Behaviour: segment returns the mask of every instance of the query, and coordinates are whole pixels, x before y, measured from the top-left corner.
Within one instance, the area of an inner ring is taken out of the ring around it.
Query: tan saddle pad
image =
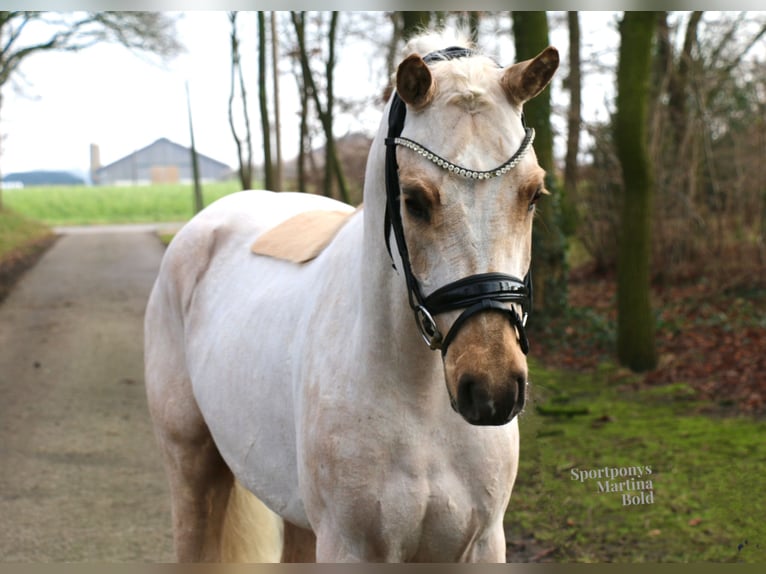
[[[305,263],[317,257],[332,240],[348,219],[355,211],[348,212],[338,211],[317,210],[304,212],[290,218],[270,229],[258,237],[251,247],[253,253],[290,261],[297,263]]]

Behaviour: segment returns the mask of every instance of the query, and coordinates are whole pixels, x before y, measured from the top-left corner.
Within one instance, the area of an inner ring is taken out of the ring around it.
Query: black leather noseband
[[[406,115],[406,105],[395,92],[390,106],[385,171],[387,200],[385,218],[385,240],[388,251],[391,256],[390,235],[392,230],[402,263],[408,290],[409,303],[414,311],[418,326],[424,339],[431,349],[440,349],[443,356],[463,324],[473,315],[483,312],[496,312],[505,315],[516,331],[521,350],[526,355],[530,346],[524,329],[532,307],[532,283],[530,270],[523,280],[503,273],[482,273],[463,278],[438,289],[425,298],[419,284],[412,271],[403,229],[400,205],[400,189],[396,156],[396,147],[403,142],[413,143],[415,148],[429,151],[416,143],[400,138]],[[490,177],[502,175],[512,168],[529,147],[534,136],[534,131],[524,125],[526,135],[518,151]],[[427,55],[423,60],[427,63],[471,56],[473,52],[464,48],[454,47]],[[432,316],[445,312],[464,309],[444,337],[440,332]],[[519,304],[522,310],[521,316],[505,303]],[[473,172],[469,170],[469,174],[481,175],[491,172]],[[451,162],[443,161],[443,167],[454,166]]]

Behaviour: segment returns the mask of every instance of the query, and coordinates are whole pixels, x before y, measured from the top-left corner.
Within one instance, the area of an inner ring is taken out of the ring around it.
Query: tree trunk
[[[425,30],[429,27],[431,19],[431,12],[427,11],[401,11],[397,13],[401,15],[402,29],[402,38],[406,41],[410,39],[413,36]]]
[[[525,104],[524,109],[527,124],[536,130],[534,148],[540,165],[546,172],[546,187],[553,195],[540,203],[536,217],[540,219],[535,225],[533,231],[533,277],[535,288],[535,310],[544,314],[556,315],[562,313],[567,305],[567,286],[566,241],[561,229],[561,191],[556,181],[553,154],[553,135],[550,121],[551,107],[549,86],[539,95]],[[548,46],[548,26],[546,12],[514,11],[512,15],[516,60],[520,61],[532,58]]]
[[[281,146],[280,98],[278,61],[279,59],[279,43],[276,24],[277,12],[271,11],[272,55],[273,87],[274,123],[276,162],[274,173],[274,189],[279,191],[283,190],[283,176],[284,170]]]
[[[231,62],[230,93],[228,103],[228,116],[230,128],[237,148],[238,164],[238,173],[242,189],[252,189],[253,159],[252,134],[248,111],[244,77],[242,72],[236,21],[238,13],[234,11],[229,13],[229,17],[231,25]],[[241,94],[246,133],[247,155],[244,154],[242,139],[238,135],[234,120],[234,101],[236,93],[237,79],[239,77],[239,86]]]
[[[625,12],[620,28],[621,39],[617,79],[617,107],[614,130],[618,158],[622,169],[624,189],[620,236],[618,240],[617,287],[618,326],[617,349],[619,362],[635,371],[645,371],[654,368],[657,362],[655,343],[655,322],[650,300],[650,271],[653,176],[647,148],[647,112],[649,103],[652,54],[652,41],[658,21],[656,12]]]
[[[570,95],[570,103],[568,112],[567,145],[564,174],[564,186],[566,202],[562,205],[564,230],[567,235],[573,234],[577,224],[577,217],[574,205],[577,196],[578,174],[578,159],[581,125],[581,74],[579,14],[575,11],[567,12],[569,35],[569,76],[567,82]]]
[[[190,144],[191,162],[193,181],[193,197],[194,213],[198,213],[203,209],[204,205],[199,171],[198,156],[196,150],[192,119],[189,89],[187,81],[186,86],[188,120],[190,136]]]
[[[328,58],[325,64],[326,94],[326,101],[324,113],[321,114],[326,138],[325,149],[325,157],[324,161],[325,165],[323,189],[326,196],[331,197],[335,172],[336,151],[335,146],[334,136],[332,132],[332,121],[334,109],[334,60],[335,36],[337,21],[337,11],[333,11],[331,19],[330,33],[328,36],[329,51]]]
[[[305,28],[303,15],[292,11],[291,15],[298,41],[298,52],[301,63],[304,84],[316,107],[326,140],[325,171],[325,195],[331,196],[331,185],[333,175],[338,186],[338,190],[341,200],[347,202],[349,201],[347,186],[340,162],[336,152],[333,131],[333,105],[334,101],[333,86],[335,59],[335,48],[339,13],[335,10],[332,14],[328,37],[329,49],[329,54],[325,69],[327,85],[326,105],[322,106],[310,66],[304,32]]]
[[[697,42],[697,31],[703,12],[699,11],[693,11],[687,24],[683,48],[678,61],[677,69],[670,68],[670,80],[668,88],[669,94],[668,106],[670,111],[670,118],[674,148],[678,149],[685,135],[688,118],[687,102],[689,77],[693,61],[693,50]]]
[[[337,150],[332,132],[332,125],[334,114],[334,70],[336,61],[335,54],[337,39],[338,20],[339,12],[334,10],[332,13],[331,25],[329,37],[329,53],[328,64],[326,69],[327,73],[328,92],[327,96],[328,102],[326,115],[328,119],[329,131],[332,142],[332,148],[331,160],[341,200],[347,203],[350,202],[348,187]]]
[[[307,73],[304,66],[304,60],[300,55],[300,46],[305,36],[305,20],[302,13],[291,12],[291,19],[293,23],[298,41],[298,48],[295,54],[294,60],[300,68],[300,73],[294,72],[298,86],[300,101],[299,144],[298,148],[297,169],[297,188],[299,192],[303,193],[307,192],[306,179],[306,165],[308,146],[307,142],[308,138],[308,108],[310,100],[309,89],[306,81]]]
[[[387,102],[393,92],[394,87],[390,79],[395,76],[397,64],[400,43],[402,39],[402,20],[398,12],[391,12],[388,14],[392,26],[392,30],[386,48],[386,76],[387,80],[382,93],[382,102]]]
[[[469,28],[472,40],[477,44],[479,43],[479,36],[480,24],[482,12],[478,11],[469,11]]]
[[[267,47],[266,36],[265,15],[263,11],[258,11],[258,37],[259,45],[258,49],[259,63],[258,81],[259,85],[259,100],[262,132],[263,136],[264,168],[264,188],[270,190],[274,189],[272,158],[271,153],[271,138],[269,116],[268,112],[267,91],[266,56]]]

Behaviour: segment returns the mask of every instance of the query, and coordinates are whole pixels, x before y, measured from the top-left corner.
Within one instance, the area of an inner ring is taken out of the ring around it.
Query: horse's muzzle
[[[488,383],[481,377],[463,375],[460,379],[456,398],[451,397],[451,404],[453,409],[471,424],[479,426],[498,426],[507,424],[523,410],[526,397],[526,377],[522,376],[513,377],[502,389],[492,389]]]

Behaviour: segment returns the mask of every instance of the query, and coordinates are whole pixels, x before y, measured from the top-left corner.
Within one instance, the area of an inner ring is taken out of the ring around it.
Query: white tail
[[[273,563],[281,561],[284,537],[284,529],[283,520],[265,506],[262,502],[235,480],[229,498],[222,528],[220,547],[222,562]]]

